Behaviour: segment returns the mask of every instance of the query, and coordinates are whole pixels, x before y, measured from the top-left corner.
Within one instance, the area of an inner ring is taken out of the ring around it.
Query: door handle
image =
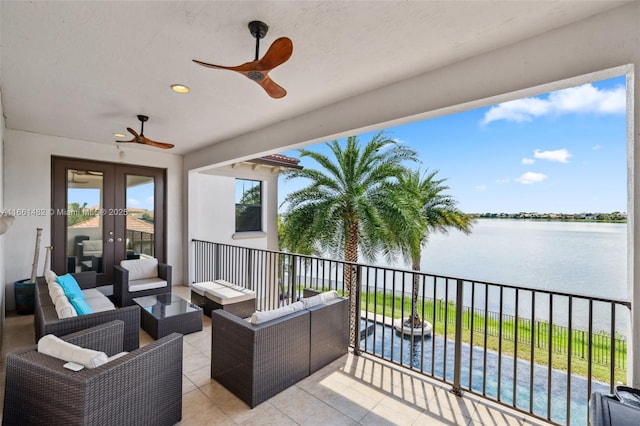
[[[112,243],[114,241],[113,238],[108,238],[107,242],[110,243]]]
[[[124,240],[120,237],[118,237],[116,241],[118,242],[122,242]]]

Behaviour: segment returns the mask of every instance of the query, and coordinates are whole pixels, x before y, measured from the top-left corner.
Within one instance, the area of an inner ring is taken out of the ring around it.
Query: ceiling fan
[[[143,144],[159,148],[165,149],[169,149],[174,147],[176,145],[170,143],[160,142],[154,141],[144,136],[144,122],[148,121],[149,117],[145,115],[137,115],[138,120],[141,122],[141,131],[139,135],[136,131],[131,128],[127,127],[127,130],[133,135],[133,139],[128,141],[122,141],[118,140],[115,142],[122,143],[136,143]]]
[[[205,67],[235,71],[245,76],[260,85],[266,91],[268,95],[274,98],[281,98],[288,94],[286,90],[277,84],[269,77],[268,73],[273,69],[287,61],[291,56],[293,52],[293,45],[291,40],[287,37],[283,37],[276,39],[261,59],[259,59],[259,41],[267,35],[268,27],[265,23],[258,21],[252,21],[248,25],[251,35],[256,39],[255,60],[236,66],[224,66],[211,64],[199,61],[194,59],[193,62]]]

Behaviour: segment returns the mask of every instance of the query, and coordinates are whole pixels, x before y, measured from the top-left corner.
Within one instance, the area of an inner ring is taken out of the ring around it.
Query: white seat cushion
[[[141,280],[142,279],[154,278],[158,276],[158,260],[155,258],[123,260],[119,265],[130,272],[128,277],[129,281]]]
[[[100,312],[115,309],[115,305],[101,292],[95,288],[91,288],[82,291],[85,296],[85,300],[91,309],[95,312]]]
[[[156,277],[154,278],[139,279],[134,281],[129,280],[129,292],[133,292],[164,287],[168,286],[167,285],[167,281]]]
[[[205,296],[206,289],[207,290],[211,290],[218,289],[224,287],[224,285],[218,282],[213,282],[209,281],[207,282],[195,283],[191,284],[191,290],[197,294],[201,296]]]
[[[99,312],[111,310],[114,310],[115,308],[114,304],[107,297],[100,293],[100,296],[90,297],[85,297],[85,301],[94,312]]]
[[[255,292],[238,286],[230,287],[223,286],[223,287],[216,289],[206,290],[205,297],[221,305],[236,303],[248,300],[255,299]]]
[[[98,290],[94,288],[92,288],[88,289],[82,290],[82,292],[85,296],[85,298],[92,298],[102,296],[106,297],[105,295]]]

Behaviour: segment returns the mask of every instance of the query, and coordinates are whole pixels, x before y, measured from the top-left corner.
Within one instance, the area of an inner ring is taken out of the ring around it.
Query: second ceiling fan
[[[258,21],[253,21],[248,24],[251,34],[256,40],[255,60],[236,66],[224,66],[211,64],[200,61],[194,59],[193,62],[205,67],[217,69],[231,70],[240,73],[258,84],[266,91],[268,95],[274,98],[283,98],[288,92],[272,80],[268,74],[271,70],[287,61],[291,56],[293,52],[293,43],[289,38],[285,37],[278,38],[269,48],[263,57],[259,60],[259,41],[267,35],[268,27],[265,23]]]
[[[141,122],[141,130],[139,135],[136,131],[129,127],[127,127],[127,131],[133,135],[132,139],[128,141],[116,140],[116,142],[121,143],[135,143],[147,145],[154,147],[165,149],[171,149],[176,145],[168,143],[155,141],[148,138],[144,136],[144,122],[148,121],[149,117],[145,115],[137,115],[138,120]]]

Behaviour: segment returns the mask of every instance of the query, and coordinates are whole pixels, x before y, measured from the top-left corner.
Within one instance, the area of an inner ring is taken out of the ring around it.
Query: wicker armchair
[[[173,425],[182,419],[182,335],[174,333],[96,368],[74,372],[63,367],[64,361],[37,352],[37,345],[7,354],[3,425]],[[102,351],[111,356],[123,350],[124,326],[123,321],[113,321],[62,338],[76,345]]]
[[[150,288],[141,287],[139,290],[134,283],[139,282],[143,282],[148,280],[130,280],[130,271],[126,268],[122,266],[129,262],[135,262],[139,260],[143,262],[148,261],[148,259],[129,259],[118,265],[113,266],[113,284],[115,304],[122,307],[133,305],[133,298],[167,293],[171,293],[172,279],[172,266],[161,262],[157,262],[157,276],[152,279],[165,282],[161,286]]]
[[[76,332],[101,324],[115,320],[121,320],[125,322],[124,351],[131,351],[139,348],[140,309],[137,305],[68,318],[60,319],[57,314],[46,283],[43,277],[38,277],[36,287],[34,316],[35,336],[36,341],[46,334],[53,334],[59,337]],[[72,273],[82,290],[96,287],[96,279],[97,275],[95,271]]]
[[[309,375],[309,327],[310,315],[308,311],[304,310],[261,324],[254,325],[222,309],[212,311],[212,339],[211,376],[252,408]]]

